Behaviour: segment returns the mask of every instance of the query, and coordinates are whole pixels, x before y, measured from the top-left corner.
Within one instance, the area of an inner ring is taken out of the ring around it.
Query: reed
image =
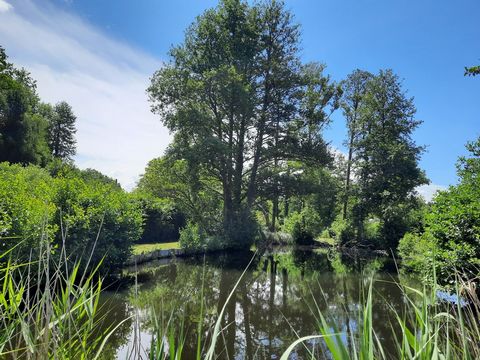
[[[102,280],[98,274],[98,266],[91,272],[81,272],[79,264],[70,265],[66,256],[51,258],[51,251],[47,243],[36,261],[14,262],[13,249],[0,255],[0,287],[0,357],[10,359],[101,359],[103,350],[109,338],[128,318],[112,328],[102,330],[103,311],[99,311],[99,301],[102,288]],[[305,337],[300,337],[287,347],[280,359],[286,360],[292,357],[298,346],[304,346],[308,340],[315,340],[314,348],[308,351],[311,359],[328,357],[335,360],[405,359],[480,359],[480,301],[473,283],[465,283],[459,275],[454,287],[454,294],[458,300],[454,304],[439,301],[438,293],[441,289],[436,284],[418,289],[397,283],[403,293],[405,308],[402,312],[390,307],[392,331],[395,335],[395,348],[385,351],[371,318],[375,311],[373,299],[375,279],[371,275],[364,290],[357,314],[357,326],[355,330],[340,331],[318,303],[322,299],[313,299],[312,315],[317,319],[318,332]],[[152,329],[149,347],[144,350],[134,344],[129,358],[182,360],[188,330],[181,315],[159,311],[148,305],[142,316],[147,316]],[[221,323],[227,305],[249,267],[247,267],[234,286],[213,323],[209,323],[204,307],[204,280],[199,295],[198,323],[195,330],[197,334],[195,359],[215,360],[224,350],[221,346],[225,328]],[[137,311],[133,316],[135,329],[140,333],[141,316]]]
[[[355,360],[388,359],[392,358],[399,359],[417,360],[463,359],[467,360],[480,359],[480,328],[479,324],[480,302],[474,288],[471,284],[462,283],[461,277],[457,276],[454,296],[457,300],[453,303],[447,303],[440,301],[437,295],[441,288],[436,285],[429,287],[425,286],[420,290],[397,283],[401,289],[405,300],[406,306],[402,314],[390,307],[391,314],[394,320],[391,325],[393,334],[400,333],[395,339],[396,346],[387,353],[375,331],[372,321],[373,303],[373,278],[370,279],[366,297],[363,301],[358,314],[359,329],[356,334],[339,332],[335,325],[327,320],[317,305],[316,312],[312,313],[318,320],[318,334],[299,338],[286,349],[280,360],[288,360],[294,352],[296,347],[309,340],[323,341],[329,352],[328,356],[335,360]],[[312,355],[312,359],[323,358]],[[348,340],[353,345],[348,347]]]
[[[68,264],[65,254],[55,261],[51,256],[52,250],[45,241],[35,261],[18,262],[14,260],[13,249],[1,254],[0,281],[1,286],[0,303],[0,358],[15,359],[100,359],[102,350],[115,328],[99,331],[103,317],[98,316],[100,295],[102,288],[102,280],[98,275],[98,266],[89,272],[81,272],[79,263]]]

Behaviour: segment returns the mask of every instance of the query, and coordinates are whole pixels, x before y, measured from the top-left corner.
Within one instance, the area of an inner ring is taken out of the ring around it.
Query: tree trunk
[[[347,220],[347,214],[350,186],[351,166],[353,155],[353,147],[354,135],[353,130],[350,137],[349,146],[349,150],[347,164],[346,178],[345,185],[345,193],[344,197],[345,197],[343,205],[343,220]]]
[[[271,49],[267,47],[267,53],[264,86],[264,92],[262,102],[262,108],[257,130],[258,131],[257,140],[255,144],[254,157],[251,171],[251,175],[247,192],[247,204],[249,209],[251,208],[256,196],[256,178],[261,158],[262,148],[263,146],[265,127],[267,116],[267,112],[270,102],[270,79],[271,57]]]
[[[235,162],[235,170],[233,184],[233,196],[234,206],[237,210],[241,208],[242,194],[242,179],[243,175],[244,155],[245,129],[245,119],[242,118],[238,135],[238,142],[236,155]]]
[[[345,187],[345,197],[343,207],[343,220],[347,219],[348,204],[350,189],[351,167],[353,158],[354,144],[356,130],[357,110],[358,112],[359,103],[357,102],[354,106],[354,110],[351,121],[349,125],[350,130],[349,149],[348,157],[347,162],[347,167]]]

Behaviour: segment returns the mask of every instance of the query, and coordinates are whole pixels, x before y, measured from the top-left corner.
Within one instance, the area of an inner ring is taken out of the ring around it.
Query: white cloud
[[[433,184],[430,184],[426,185],[422,185],[416,188],[416,191],[426,200],[424,201],[430,202],[435,196],[438,191],[442,191],[447,189],[447,187],[441,185]]]
[[[78,17],[63,11],[50,4],[42,2],[42,8],[29,1],[24,1],[14,7],[14,11],[2,12],[2,4],[10,5],[0,0],[0,39],[12,62],[27,68],[38,82],[38,90],[42,100],[55,103],[64,99],[71,104],[77,116],[77,152],[76,163],[82,168],[93,167],[119,180],[124,187],[131,188],[149,160],[162,154],[170,140],[170,136],[157,117],[150,113],[145,91],[152,73],[161,66],[161,61],[137,49],[110,38]]]
[[[8,3],[8,2],[4,0],[0,0],[0,13],[5,12],[6,12],[12,9],[12,5]]]

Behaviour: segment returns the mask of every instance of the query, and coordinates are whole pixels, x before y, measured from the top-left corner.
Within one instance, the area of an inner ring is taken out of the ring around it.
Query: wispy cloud
[[[168,132],[150,111],[145,92],[151,73],[161,66],[161,61],[137,49],[109,37],[85,21],[46,2],[42,2],[41,6],[31,1],[22,1],[12,6],[4,0],[0,0],[0,40],[13,62],[27,68],[38,82],[38,91],[43,100],[54,103],[63,100],[70,103],[78,117],[77,124],[78,155],[75,162],[82,168],[93,167],[119,180],[124,187],[131,188],[149,160],[162,154],[170,139]]]
[[[12,5],[8,3],[8,2],[4,0],[0,0],[0,13],[5,12],[6,12],[12,9]]]
[[[433,184],[430,184],[426,185],[422,185],[416,188],[416,191],[426,200],[424,201],[430,202],[435,196],[438,191],[442,191],[447,189],[447,187],[441,185]]]

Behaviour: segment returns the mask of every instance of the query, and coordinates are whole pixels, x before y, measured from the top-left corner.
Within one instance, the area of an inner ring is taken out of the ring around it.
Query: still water
[[[383,257],[366,260],[357,254],[340,254],[325,250],[311,250],[277,249],[255,257],[226,306],[222,322],[223,331],[217,342],[217,356],[221,359],[278,359],[288,346],[299,337],[318,334],[318,314],[320,310],[333,330],[342,334],[342,340],[349,346],[361,326],[358,311],[366,293],[370,279],[374,277],[373,294],[373,324],[376,334],[387,351],[395,347],[395,329],[392,308],[401,313],[406,302],[397,283],[412,282],[408,278],[399,277],[393,263]],[[120,359],[147,359],[152,335],[153,311],[159,321],[174,323],[176,330],[183,329],[184,347],[182,359],[194,359],[197,349],[197,330],[200,319],[202,326],[202,344],[209,343],[209,338],[219,313],[236,283],[254,255],[251,251],[250,252],[216,253],[208,256],[149,263],[137,269],[137,285],[105,293],[103,307],[106,311],[105,326],[115,326],[124,320],[110,339],[104,352],[105,358]],[[328,358],[328,354],[322,341],[316,340],[297,347],[293,359],[312,358],[308,355],[312,348],[318,358]],[[199,316],[203,300],[203,316]],[[130,275],[136,273],[130,268]]]

